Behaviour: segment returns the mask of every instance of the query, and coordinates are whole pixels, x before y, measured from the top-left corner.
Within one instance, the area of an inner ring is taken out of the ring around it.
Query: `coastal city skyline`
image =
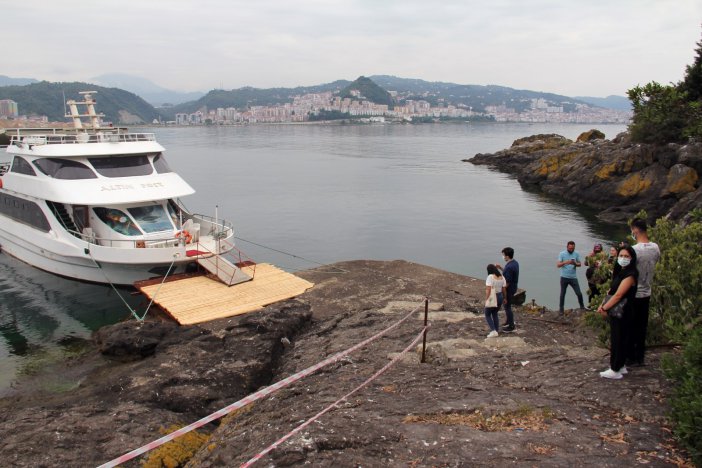
[[[572,112],[566,112],[562,106],[555,106],[542,98],[532,98],[529,107],[520,112],[506,104],[495,106],[487,106],[484,112],[477,112],[467,106],[449,104],[436,106],[425,100],[405,100],[402,105],[396,105],[391,109],[386,104],[377,104],[367,100],[357,92],[350,98],[342,98],[329,92],[299,95],[293,96],[293,103],[265,106],[250,106],[245,109],[232,107],[201,110],[190,113],[176,113],[173,123],[177,125],[194,125],[211,124],[228,125],[240,123],[269,123],[304,122],[323,112],[335,112],[346,115],[350,118],[363,117],[366,122],[408,121],[419,118],[440,119],[473,119],[490,118],[497,122],[566,123],[628,123],[632,112],[611,109],[599,108],[583,104],[576,104]]]
[[[304,0],[292,4],[277,1],[247,2],[208,0],[201,2],[139,2],[127,0],[106,15],[102,5],[70,0],[56,4],[29,0],[3,7],[4,31],[8,37],[22,37],[22,48],[8,48],[5,75],[58,82],[82,81],[103,74],[119,72],[145,77],[167,88],[180,91],[204,91],[217,88],[304,86],[344,77],[384,73],[427,80],[504,86],[576,96],[622,95],[631,87],[653,80],[663,83],[678,81],[693,56],[693,44],[698,40],[702,5],[694,0],[608,2],[597,0],[583,4],[540,0],[526,3],[507,0],[428,3],[418,1],[394,2],[323,2]],[[65,61],[67,44],[76,50]]]

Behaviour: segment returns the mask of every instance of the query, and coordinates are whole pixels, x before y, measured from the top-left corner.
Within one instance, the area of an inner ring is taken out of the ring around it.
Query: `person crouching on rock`
[[[628,373],[625,363],[627,350],[627,327],[631,320],[634,301],[637,289],[638,279],[638,272],[636,264],[636,252],[630,245],[619,248],[617,260],[614,267],[608,299],[599,306],[598,311],[602,316],[609,316],[611,349],[610,356],[610,368],[600,373],[601,377],[611,379],[621,379],[623,375]],[[618,318],[607,312],[620,303],[624,306],[622,316]]]
[[[494,264],[488,264],[487,269],[486,289],[485,314],[486,320],[491,331],[487,336],[489,338],[498,337],[499,323],[498,312],[503,301],[506,296],[506,289],[507,285],[504,278],[498,269]]]

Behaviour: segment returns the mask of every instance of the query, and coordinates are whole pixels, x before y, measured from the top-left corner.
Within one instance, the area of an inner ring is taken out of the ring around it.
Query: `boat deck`
[[[161,279],[148,280],[135,283],[135,287],[180,324],[189,325],[234,316],[261,309],[267,305],[299,295],[314,286],[314,284],[269,264],[256,264],[254,273],[253,266],[245,266],[241,269],[248,274],[254,276],[253,280],[230,287],[205,275],[184,275],[167,279],[161,286]]]

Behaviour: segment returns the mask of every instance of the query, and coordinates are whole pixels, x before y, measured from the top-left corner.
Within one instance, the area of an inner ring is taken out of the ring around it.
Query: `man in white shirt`
[[[630,326],[629,341],[627,352],[627,366],[644,366],[645,344],[649,314],[651,290],[656,264],[660,258],[660,249],[656,243],[650,242],[647,232],[647,224],[645,219],[635,218],[630,224],[631,234],[637,243],[633,246],[637,256],[638,286],[633,305],[633,315]]]

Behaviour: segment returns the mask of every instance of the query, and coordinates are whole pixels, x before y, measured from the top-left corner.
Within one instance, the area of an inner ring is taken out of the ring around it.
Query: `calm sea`
[[[622,237],[624,230],[600,224],[590,211],[535,193],[524,191],[513,177],[460,161],[480,152],[493,152],[509,146],[517,138],[538,133],[556,133],[573,138],[593,125],[523,124],[370,125],[265,125],[151,129],[166,148],[167,161],[197,190],[196,194],[183,200],[189,210],[226,219],[234,223],[238,237],[307,259],[296,258],[240,240],[239,247],[256,261],[273,263],[292,271],[317,266],[312,262],[326,263],[355,259],[404,259],[482,278],[487,264],[501,261],[501,248],[512,245],[521,266],[520,286],[527,290],[527,298],[552,307],[557,305],[558,287],[557,255],[571,238],[584,256],[595,242]],[[86,338],[98,327],[125,318],[128,309],[110,288],[77,283],[41,272],[0,253],[0,390],[8,387],[18,374],[29,373],[43,362],[65,354],[76,338]],[[597,125],[610,139],[625,129],[623,125]],[[123,291],[122,295],[135,307],[141,301]],[[570,291],[566,307],[578,305]],[[586,288],[583,271],[580,283]]]

